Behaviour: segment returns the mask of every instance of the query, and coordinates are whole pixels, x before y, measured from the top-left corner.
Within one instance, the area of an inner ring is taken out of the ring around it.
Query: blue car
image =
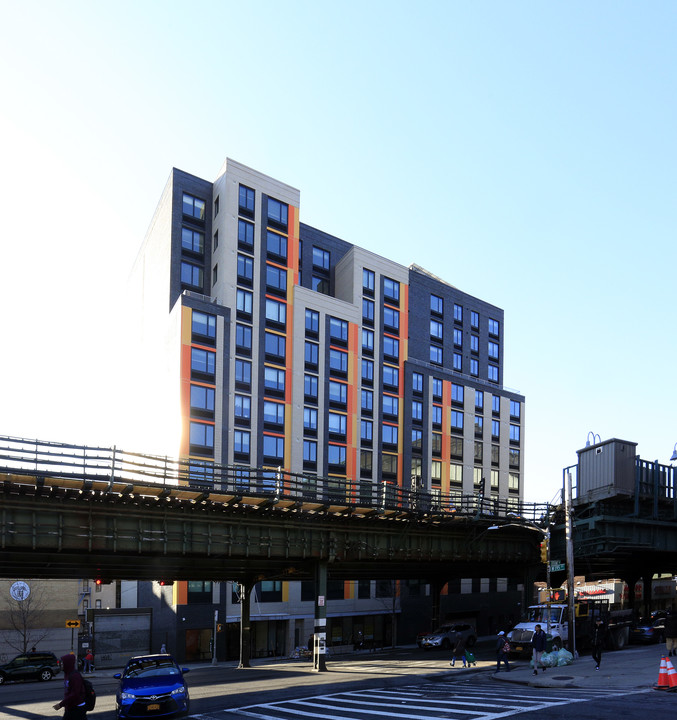
[[[116,710],[118,720],[142,718],[165,718],[188,714],[189,710],[189,695],[188,688],[183,676],[189,669],[179,667],[172,656],[165,654],[156,654],[132,657],[122,673],[118,673],[113,676],[121,681],[116,696]]]

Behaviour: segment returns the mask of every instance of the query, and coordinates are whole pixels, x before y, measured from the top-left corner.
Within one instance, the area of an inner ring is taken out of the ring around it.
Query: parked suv
[[[457,641],[461,636],[465,639],[467,647],[471,647],[476,643],[477,637],[474,626],[464,623],[457,623],[455,624],[446,624],[434,632],[421,634],[417,639],[417,644],[422,648],[426,649],[435,648],[450,649]]]
[[[0,666],[0,684],[10,681],[27,680],[39,680],[46,681],[50,679],[61,671],[60,662],[52,652],[27,652],[17,656],[9,662]]]

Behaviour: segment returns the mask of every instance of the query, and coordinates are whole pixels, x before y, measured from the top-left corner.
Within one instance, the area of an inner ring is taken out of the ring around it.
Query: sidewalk
[[[535,677],[527,659],[511,664],[511,672],[505,672],[502,666],[501,672],[493,675],[494,680],[528,685],[536,687],[562,688],[615,689],[631,690],[636,689],[650,689],[657,683],[661,659],[666,654],[665,645],[661,644],[641,647],[633,646],[620,651],[604,652],[599,671],[595,671],[595,663],[589,654],[579,657],[569,666],[550,668],[545,672],[540,670]],[[677,670],[677,657],[671,659]]]

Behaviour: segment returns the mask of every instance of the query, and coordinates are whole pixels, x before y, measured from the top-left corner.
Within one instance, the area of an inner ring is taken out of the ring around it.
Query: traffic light
[[[160,580],[158,582],[160,586],[172,586],[174,583],[174,581],[166,580]]]
[[[540,547],[540,558],[542,563],[548,563],[548,543],[547,539],[541,542]]]
[[[97,587],[104,585],[112,584],[110,583],[113,581],[97,577],[94,582]]]

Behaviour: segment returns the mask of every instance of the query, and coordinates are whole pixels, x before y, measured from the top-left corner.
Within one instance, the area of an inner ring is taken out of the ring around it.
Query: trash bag
[[[557,651],[548,653],[544,652],[541,657],[541,664],[545,667],[556,667],[558,663],[558,655]]]
[[[564,666],[569,665],[573,663],[573,657],[572,653],[562,648],[558,653],[558,657],[557,666]]]

